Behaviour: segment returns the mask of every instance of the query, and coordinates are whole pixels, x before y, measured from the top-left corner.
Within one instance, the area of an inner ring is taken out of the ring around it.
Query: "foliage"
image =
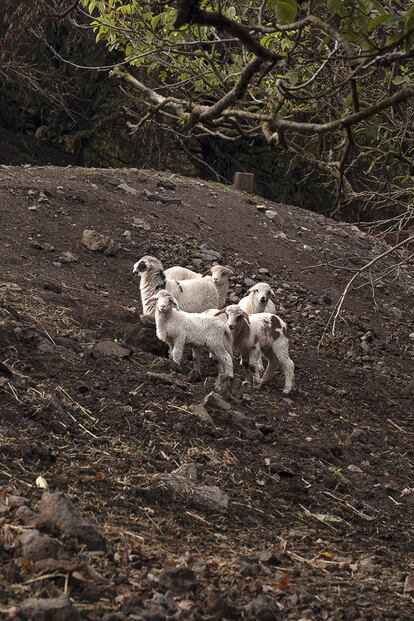
[[[317,170],[336,198],[335,206],[351,201],[382,201],[386,193],[399,209],[402,202],[413,201],[412,172],[414,130],[410,118],[410,101],[414,95],[414,5],[408,0],[322,0],[318,1],[260,0],[233,2],[229,0],[191,0],[144,2],[137,0],[79,0],[82,9],[95,33],[96,39],[122,55],[124,70],[118,69],[113,73],[128,82],[148,104],[149,110],[144,122],[161,122],[183,136],[206,136],[225,141],[248,140],[278,145],[309,171]]]

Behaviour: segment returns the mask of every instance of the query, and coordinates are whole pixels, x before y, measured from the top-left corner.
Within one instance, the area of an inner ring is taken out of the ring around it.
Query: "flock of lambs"
[[[185,345],[191,346],[194,360],[194,372],[200,376],[201,350],[206,349],[217,358],[219,375],[233,378],[233,353],[239,354],[248,374],[249,381],[260,388],[271,379],[279,362],[284,374],[284,394],[289,394],[294,387],[294,365],[289,355],[289,346],[286,323],[275,314],[275,306],[271,300],[273,292],[269,284],[262,282],[252,287],[239,303],[224,307],[232,271],[226,267],[215,265],[203,275],[183,267],[175,266],[164,270],[162,263],[156,257],[144,256],[134,264],[132,272],[140,275],[140,292],[144,315],[155,316],[157,337],[168,345],[170,356],[174,364],[180,367]],[[264,373],[262,358],[268,362]]]

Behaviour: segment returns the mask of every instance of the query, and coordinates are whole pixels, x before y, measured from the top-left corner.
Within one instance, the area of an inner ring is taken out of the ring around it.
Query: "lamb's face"
[[[133,265],[133,273],[138,273],[142,274],[146,272],[152,272],[159,271],[157,272],[163,271],[163,267],[161,262],[156,258],[148,255],[143,257]]]
[[[248,315],[237,305],[231,305],[226,308],[225,312],[227,317],[227,326],[231,332],[236,333],[243,327],[244,321],[247,321],[249,324]]]
[[[170,311],[173,307],[178,308],[177,302],[171,293],[166,290],[160,290],[154,297],[156,304],[156,309],[161,313],[166,313]]]
[[[264,283],[259,283],[253,287],[248,291],[249,296],[254,296],[257,300],[261,304],[265,306],[269,300],[274,294],[269,284],[262,282]]]
[[[221,285],[228,282],[229,277],[233,272],[228,268],[219,265],[215,265],[210,269],[212,282],[216,285]]]

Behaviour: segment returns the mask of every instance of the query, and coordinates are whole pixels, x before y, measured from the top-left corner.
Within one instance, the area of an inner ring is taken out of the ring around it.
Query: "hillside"
[[[385,243],[348,224],[337,223],[298,208],[262,200],[219,185],[152,171],[0,166],[0,610],[7,618],[119,620],[206,619],[315,620],[412,619],[414,515],[413,326],[413,261],[383,275],[390,258],[375,264],[365,285],[347,296],[335,338],[328,331],[318,352],[317,346],[336,301],[354,271],[387,248]],[[140,323],[139,281],[132,273],[132,263],[145,254],[157,255],[166,266],[178,263],[204,269],[217,259],[235,270],[230,299],[236,299],[249,287],[249,279],[269,281],[276,291],[278,313],[290,324],[291,354],[296,366],[297,390],[288,398],[282,398],[280,376],[261,392],[250,391],[230,399],[231,409],[195,408],[214,387],[214,368],[205,363],[205,382],[190,382],[184,374],[173,373],[150,328]],[[56,513],[42,522],[47,494],[35,516],[42,493],[34,482],[41,474],[51,490],[64,492],[82,516],[92,522],[107,541],[106,551],[93,551],[56,525]],[[85,228],[108,235],[121,245],[114,257],[89,250],[81,244]],[[64,590],[70,597],[53,617],[35,610],[27,598],[56,597]],[[27,545],[27,531],[35,526],[52,540],[47,554]],[[208,504],[199,497],[208,491],[213,497]],[[276,212],[270,220],[261,205]],[[181,467],[178,478],[169,474]]]

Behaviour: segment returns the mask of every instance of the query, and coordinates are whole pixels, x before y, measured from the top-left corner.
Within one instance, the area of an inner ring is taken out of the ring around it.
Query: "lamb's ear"
[[[250,325],[250,322],[249,317],[246,312],[245,314],[244,312],[244,318],[246,322]]]
[[[205,276],[211,275],[211,268],[207,269],[202,275],[202,277],[207,277]]]
[[[147,301],[148,302],[156,302],[157,300],[157,299],[156,295],[154,295],[150,297]]]
[[[247,292],[247,294],[251,294],[252,293],[257,292],[256,285],[252,286]]]
[[[214,316],[217,316],[221,314],[226,313],[226,308],[223,308],[221,309],[216,312],[215,312]]]
[[[233,270],[227,267],[224,267],[223,269],[223,273],[227,275],[234,275],[234,274]]]
[[[173,297],[172,298],[172,306],[176,308],[178,311],[179,309],[179,308],[177,300]]]
[[[274,300],[275,298],[275,294],[272,288],[270,291],[270,295]]]

